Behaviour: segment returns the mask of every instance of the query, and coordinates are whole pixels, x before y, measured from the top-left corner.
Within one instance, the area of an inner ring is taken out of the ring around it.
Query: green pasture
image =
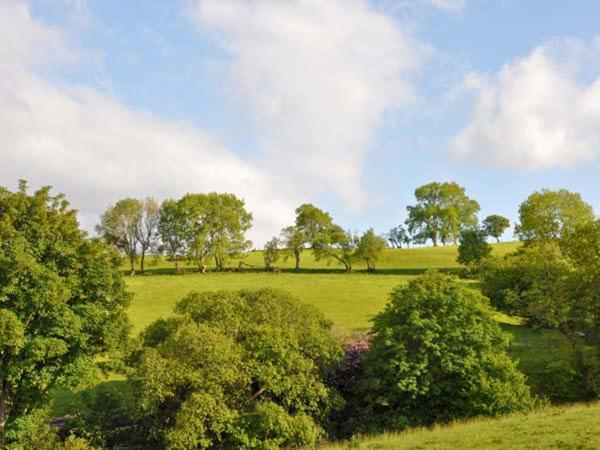
[[[362,265],[356,264],[356,273],[346,274],[337,266],[328,266],[323,262],[316,262],[307,250],[303,255],[303,270],[299,273],[294,272],[292,259],[280,264],[284,270],[280,273],[269,273],[251,268],[240,272],[232,271],[199,273],[194,265],[186,265],[184,275],[174,275],[173,263],[162,260],[154,261],[144,275],[127,276],[126,281],[129,289],[134,295],[129,312],[135,336],[156,319],[169,316],[177,302],[193,291],[203,291],[269,287],[284,289],[290,292],[302,301],[316,306],[333,322],[336,334],[348,336],[369,329],[371,320],[386,304],[389,292],[397,285],[430,268],[452,270],[458,267],[455,261],[457,250],[454,246],[435,248],[395,249],[386,250],[378,274],[366,274]],[[498,314],[498,320],[511,337],[510,354],[519,361],[520,368],[527,375],[534,390],[542,381],[549,366],[572,357],[568,343],[558,332],[547,330],[534,330],[522,325],[519,319]],[[74,397],[65,391],[57,391],[55,398],[55,410],[57,414],[64,414],[69,412]],[[501,255],[515,250],[517,243],[494,244],[494,254]],[[252,252],[245,259],[246,263],[258,267],[262,262],[262,252]],[[119,382],[113,379],[110,383],[118,386]]]
[[[339,450],[349,448],[363,450],[375,449],[384,450],[409,449],[413,450],[470,449],[584,449],[600,449],[600,403],[594,403],[559,407],[546,408],[527,414],[517,414],[495,419],[478,419],[425,429],[413,429],[403,433],[391,434],[383,434],[371,437],[356,438],[350,442],[322,447],[322,450]]]

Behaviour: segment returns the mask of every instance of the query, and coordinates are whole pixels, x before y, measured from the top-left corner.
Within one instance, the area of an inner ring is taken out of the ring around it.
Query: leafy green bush
[[[192,294],[177,304],[175,317],[160,320],[148,327],[142,335],[142,346],[133,359],[131,399],[135,399],[132,411],[128,413],[113,399],[105,398],[104,408],[116,411],[119,417],[130,415],[137,423],[124,425],[145,436],[146,444],[158,448],[278,448],[289,446],[313,445],[324,436],[322,424],[330,411],[341,403],[338,394],[324,384],[324,379],[329,368],[342,357],[341,346],[330,332],[331,325],[315,308],[301,304],[283,291],[263,289]],[[105,436],[122,439],[121,445],[132,445],[125,435],[116,433],[119,423],[106,415],[102,418],[96,415],[96,423],[104,422]]]
[[[459,418],[483,415],[491,416],[529,408],[532,402],[524,377],[505,353],[507,342],[492,314],[484,297],[465,286],[453,277],[435,272],[430,272],[392,291],[389,304],[374,320],[373,339],[365,360],[365,380],[363,386],[366,415],[372,419],[371,431],[383,429],[401,429],[407,426],[422,425]]]

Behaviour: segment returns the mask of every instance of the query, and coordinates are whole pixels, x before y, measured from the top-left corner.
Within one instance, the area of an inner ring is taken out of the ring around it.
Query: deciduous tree
[[[117,349],[127,339],[128,325],[125,311],[130,298],[125,289],[121,274],[112,263],[112,253],[107,245],[98,239],[90,240],[79,228],[76,214],[62,195],[51,196],[50,187],[44,187],[31,195],[27,194],[26,185],[23,181],[17,193],[0,188],[0,437],[4,428],[19,416],[29,414],[47,400],[49,390],[58,384],[75,386],[84,381],[96,367],[96,362]]]
[[[386,246],[385,239],[375,234],[372,228],[371,228],[362,235],[359,240],[356,251],[356,257],[364,260],[367,265],[367,271],[373,274],[376,270],[376,263],[381,257]]]
[[[482,224],[483,228],[488,236],[495,238],[500,243],[500,238],[505,231],[510,227],[510,223],[509,219],[499,215],[490,215],[484,219]]]

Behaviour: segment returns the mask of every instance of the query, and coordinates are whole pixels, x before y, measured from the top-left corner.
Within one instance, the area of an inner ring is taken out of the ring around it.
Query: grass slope
[[[191,266],[184,275],[173,275],[173,263],[162,261],[150,268],[145,275],[127,276],[126,280],[129,290],[135,294],[129,309],[129,316],[134,328],[133,333],[137,334],[156,319],[171,316],[175,304],[192,291],[269,287],[285,289],[304,302],[318,307],[334,324],[336,334],[348,335],[369,329],[371,318],[385,307],[390,291],[397,285],[430,268],[451,269],[456,267],[457,247],[428,248],[387,250],[381,263],[382,269],[379,274],[371,275],[361,272],[347,274],[336,268],[330,268],[324,263],[314,261],[309,252],[303,254],[305,270],[298,274],[291,270],[276,274],[256,271],[213,273],[200,274]],[[520,368],[528,377],[535,391],[543,379],[546,369],[554,362],[571,358],[570,350],[565,340],[559,333],[549,330],[535,330],[522,326],[517,319],[498,314],[498,319],[504,329],[512,335],[510,354],[518,360]],[[69,413],[70,394],[65,391],[57,391],[55,397],[55,411],[57,415]],[[494,245],[494,253],[500,255],[515,250],[517,243]],[[262,258],[260,251],[248,255],[247,262],[258,265]],[[292,268],[292,261],[288,260],[288,269]]]
[[[479,419],[426,429],[415,429],[402,433],[381,435],[355,439],[347,443],[322,447],[322,450],[336,450],[349,448],[365,450],[370,449],[390,450],[395,449],[460,449],[464,450],[471,449],[600,449],[600,403],[547,408],[527,414],[517,414],[494,419]]]

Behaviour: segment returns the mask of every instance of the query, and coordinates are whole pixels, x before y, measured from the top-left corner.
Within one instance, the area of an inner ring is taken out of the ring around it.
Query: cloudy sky
[[[496,212],[515,220],[518,205],[533,189],[565,187],[579,192],[600,211],[600,2],[591,0],[277,0],[0,0],[0,185],[15,189],[18,178],[26,178],[33,187],[49,184],[67,196],[79,211],[82,225],[91,229],[103,209],[123,196],[177,197],[187,192],[227,191],[243,197],[256,220],[251,236],[258,245],[293,220],[293,209],[302,202],[312,202],[328,210],[343,227],[362,230],[372,226],[380,233],[403,221],[415,187],[434,180],[457,180],[482,206],[482,216]]]

